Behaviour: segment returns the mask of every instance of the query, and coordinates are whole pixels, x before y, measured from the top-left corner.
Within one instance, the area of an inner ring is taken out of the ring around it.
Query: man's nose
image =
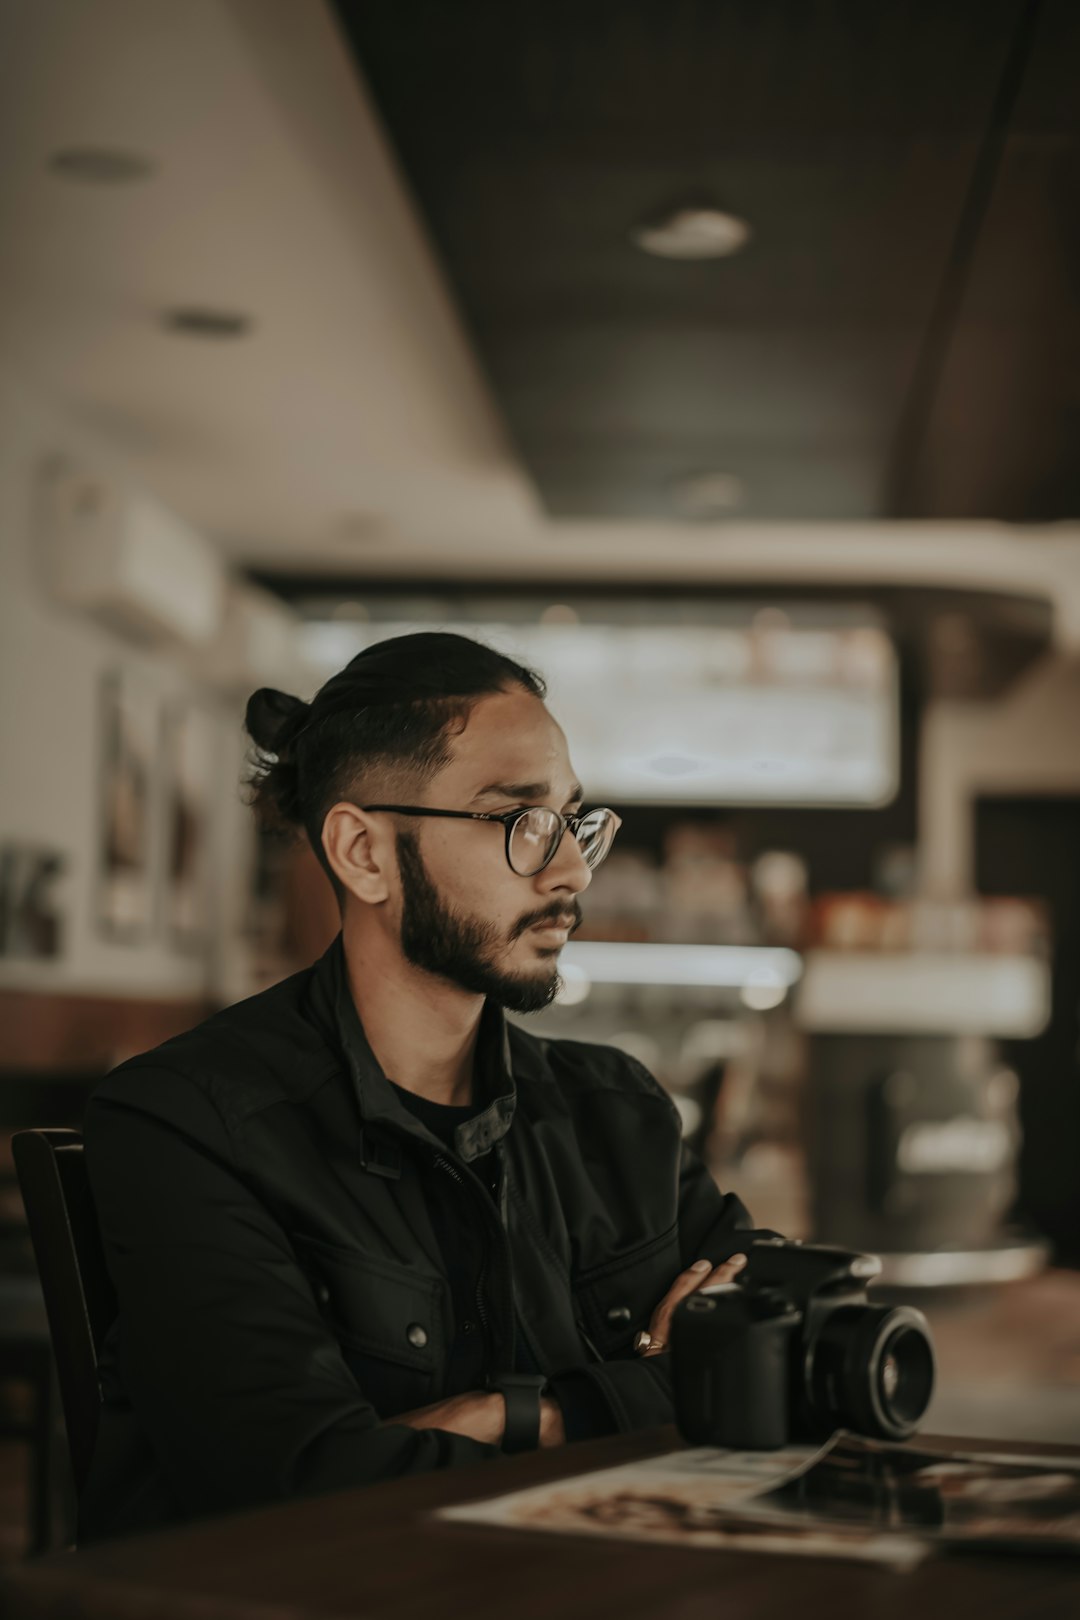
[[[547,880],[544,887],[565,887],[576,893],[583,892],[592,880],[592,871],[585,861],[580,845],[569,828],[565,828],[555,855],[538,876],[543,880]]]

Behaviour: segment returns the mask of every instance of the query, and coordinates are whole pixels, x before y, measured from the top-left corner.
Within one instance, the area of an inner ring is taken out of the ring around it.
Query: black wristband
[[[506,1418],[501,1450],[507,1454],[538,1449],[541,1421],[541,1397],[548,1381],[543,1374],[503,1373],[488,1375],[488,1389],[504,1394]]]

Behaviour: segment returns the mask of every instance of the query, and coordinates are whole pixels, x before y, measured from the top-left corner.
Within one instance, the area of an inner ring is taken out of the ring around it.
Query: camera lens
[[[902,1324],[894,1327],[882,1344],[876,1367],[876,1404],[893,1426],[892,1432],[911,1433],[928,1407],[933,1387],[934,1367],[932,1350],[928,1339],[918,1326]]]
[[[825,1318],[807,1359],[807,1392],[813,1409],[826,1425],[845,1427],[861,1433],[888,1439],[903,1439],[912,1434],[929,1405],[934,1383],[934,1360],[928,1325],[921,1313],[909,1307],[852,1306],[835,1309]]]

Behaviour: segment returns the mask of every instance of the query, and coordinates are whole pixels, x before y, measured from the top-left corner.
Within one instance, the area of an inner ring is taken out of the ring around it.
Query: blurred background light
[[[653,623],[618,622],[618,607],[603,603],[588,617],[573,603],[556,604],[542,611],[539,623],[425,614],[417,598],[409,618],[372,617],[369,625],[347,627],[326,618],[308,620],[303,631],[305,653],[328,676],[363,647],[385,637],[436,626],[478,638],[545,672],[551,705],[567,732],[575,765],[589,797],[619,803],[727,803],[879,806],[895,796],[899,774],[899,679],[895,647],[871,610],[838,604],[816,610],[748,607],[710,624],[694,602],[667,604],[668,623],[657,605]]]
[[[770,994],[779,989],[781,994],[798,981],[802,970],[799,953],[785,948],[724,946],[649,942],[592,941],[570,941],[562,953],[563,966],[580,968],[592,983],[643,984],[670,986],[713,986],[719,988],[770,987]]]
[[[710,205],[678,208],[634,230],[631,238],[639,249],[654,256],[676,260],[699,260],[729,257],[739,252],[751,239],[751,228],[744,219]]]
[[[587,1000],[591,989],[591,981],[584,968],[575,962],[563,960],[560,964],[560,985],[556,999],[562,1006],[576,1006]]]
[[[672,486],[672,500],[677,513],[689,519],[704,520],[723,516],[741,506],[745,498],[745,489],[741,480],[732,473],[720,471],[706,471],[677,479]]]
[[[780,1005],[785,998],[789,986],[779,976],[771,966],[763,966],[752,971],[740,989],[740,1000],[751,1011],[768,1011]]]

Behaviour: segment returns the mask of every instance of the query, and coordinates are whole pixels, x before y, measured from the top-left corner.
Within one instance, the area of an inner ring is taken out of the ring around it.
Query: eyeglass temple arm
[[[451,818],[490,820],[501,820],[503,816],[490,813],[468,812],[424,807],[384,804],[357,806],[363,812],[390,811],[405,814],[425,816],[435,816]]]
[[[528,813],[528,809],[496,813],[470,812],[424,807],[384,804],[357,806],[363,812],[395,812],[405,814],[464,819],[473,819],[505,823],[509,820]],[[575,835],[579,827],[589,816],[597,814],[599,809],[606,809],[618,827],[622,825],[620,817],[608,807],[597,807],[577,816],[568,816],[554,812]]]

